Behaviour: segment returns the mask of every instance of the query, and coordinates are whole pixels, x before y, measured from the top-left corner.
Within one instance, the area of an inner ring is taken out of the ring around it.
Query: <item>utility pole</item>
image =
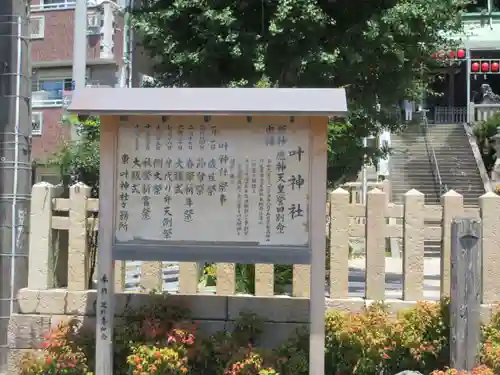
[[[31,107],[30,103],[31,91],[31,71],[29,23],[29,0],[1,0],[0,5],[0,74],[0,374],[7,374],[7,329],[10,315],[16,312],[16,300],[18,290],[27,286],[28,263],[29,247],[28,249],[30,195],[31,191]]]
[[[73,64],[72,68],[73,86],[73,90],[80,90],[86,86],[87,47],[87,0],[76,0],[76,3],[74,17],[74,23]],[[76,140],[78,136],[76,126],[71,126],[71,139]]]

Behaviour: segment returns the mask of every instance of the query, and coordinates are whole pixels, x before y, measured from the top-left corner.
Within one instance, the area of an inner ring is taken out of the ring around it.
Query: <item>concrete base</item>
[[[303,298],[201,295],[169,295],[172,304],[187,307],[191,312],[191,318],[200,322],[200,331],[207,334],[230,329],[242,312],[251,312],[257,314],[264,322],[264,331],[261,342],[262,346],[275,347],[284,341],[299,328],[309,323],[309,299]],[[20,357],[27,351],[38,347],[44,333],[49,329],[56,326],[61,320],[75,318],[90,328],[95,327],[96,303],[96,290],[70,291],[64,289],[40,290],[23,289],[18,293],[19,313],[11,316],[8,333],[9,357],[9,374],[16,374]],[[137,310],[152,303],[161,296],[132,293],[116,293],[115,298],[115,324],[128,308]],[[359,298],[348,298],[346,299],[327,299],[326,304],[327,310],[361,312],[373,302]],[[399,311],[410,308],[415,305],[415,301],[385,300],[391,315],[396,316]],[[489,321],[495,306],[484,305],[482,311],[482,321]]]

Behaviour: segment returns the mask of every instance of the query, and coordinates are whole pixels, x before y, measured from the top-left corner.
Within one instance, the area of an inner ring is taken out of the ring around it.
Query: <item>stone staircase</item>
[[[462,125],[456,124],[429,124],[428,137],[434,150],[442,182],[446,185],[448,190],[452,189],[464,196],[464,206],[478,206],[478,199],[485,191],[467,135]],[[440,191],[434,175],[433,164],[428,154],[422,129],[420,125],[410,125],[405,131],[391,136],[391,146],[394,150],[391,156],[391,171],[392,198],[395,203],[403,202],[404,193],[412,188],[420,191],[426,195],[426,204],[440,204]]]
[[[393,203],[402,203],[405,193],[411,189],[416,189],[425,194],[425,201],[426,205],[440,204],[441,191],[435,175],[436,171],[430,150],[426,146],[422,124],[409,125],[406,130],[391,136],[391,146],[394,151],[391,157],[390,167]],[[428,129],[428,139],[433,148],[442,182],[448,190],[452,189],[464,196],[464,206],[478,207],[478,197],[484,194],[484,188],[468,138],[462,125],[454,124],[429,124]],[[425,241],[425,251],[427,256],[439,256],[441,243],[434,241]],[[426,222],[425,224],[435,226],[441,223]]]
[[[391,146],[393,150],[390,160],[390,175],[392,194],[392,201],[399,204],[403,202],[404,194],[411,189],[415,189],[425,194],[425,204],[439,204],[439,188],[436,184],[433,173],[433,168],[429,158],[422,129],[420,124],[414,125],[409,125],[407,129],[397,134],[391,134]]]
[[[484,185],[478,170],[477,164],[472,151],[467,135],[462,124],[438,124],[434,125],[429,125],[429,135],[433,145],[438,163],[441,177],[449,189],[451,189],[464,196],[464,206],[478,207],[478,198],[485,193]]]

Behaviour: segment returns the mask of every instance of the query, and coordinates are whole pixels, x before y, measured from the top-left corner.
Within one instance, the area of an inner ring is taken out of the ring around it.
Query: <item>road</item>
[[[424,299],[431,300],[439,300],[440,290],[440,258],[426,258],[424,262]],[[397,299],[402,298],[402,260],[393,258],[386,257],[386,298],[391,299]],[[357,258],[349,261],[349,297],[364,297],[365,285],[365,258]],[[164,265],[164,291],[173,292],[178,292],[178,284],[179,270],[176,264]],[[127,290],[137,290],[138,288],[140,273],[140,262],[128,262],[126,276]]]

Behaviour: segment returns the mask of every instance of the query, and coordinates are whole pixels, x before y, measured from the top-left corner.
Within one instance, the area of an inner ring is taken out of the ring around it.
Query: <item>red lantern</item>
[[[454,51],[450,51],[449,54],[449,58],[454,59],[455,57],[455,52]]]
[[[478,62],[475,62],[471,64],[471,71],[474,72],[478,72],[480,67]]]
[[[499,72],[500,68],[499,63],[497,62],[493,62],[491,65],[491,71],[494,72]]]
[[[465,50],[461,49],[457,51],[457,56],[460,60],[461,59],[465,58],[466,52],[465,54]]]
[[[490,68],[490,67],[489,63],[485,62],[484,61],[481,65],[481,71],[484,72],[488,72]]]

